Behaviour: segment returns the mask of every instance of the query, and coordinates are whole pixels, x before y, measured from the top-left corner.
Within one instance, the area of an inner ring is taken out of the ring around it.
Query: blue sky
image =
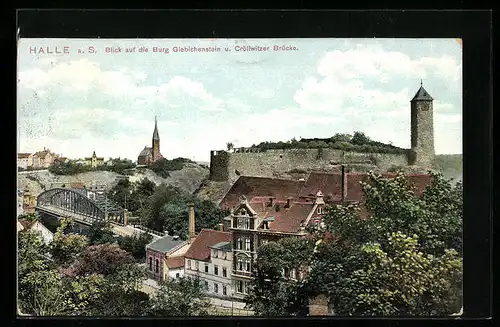
[[[94,150],[98,156],[136,159],[141,149],[150,145],[156,114],[161,142],[161,153],[168,158],[182,157],[208,162],[210,150],[223,149],[228,141],[238,146],[247,146],[265,141],[285,141],[295,137],[329,137],[335,134],[362,131],[373,139],[403,147],[410,147],[410,101],[419,87],[421,78],[425,88],[434,98],[435,147],[437,153],[462,153],[462,51],[457,39],[202,39],[20,39],[18,49],[18,147],[20,152],[33,152],[47,147],[56,152],[72,158],[88,157]],[[228,47],[231,51],[193,53],[171,51],[176,47]],[[270,46],[267,52],[236,51],[236,46]],[[136,48],[134,53],[105,53],[105,47]],[[295,51],[272,51],[274,45],[296,46]],[[39,47],[62,51],[66,45],[69,53],[39,53]],[[171,49],[168,54],[151,52],[154,46]],[[148,53],[138,52],[139,47],[149,48]],[[89,46],[96,48],[96,53],[88,53]]]

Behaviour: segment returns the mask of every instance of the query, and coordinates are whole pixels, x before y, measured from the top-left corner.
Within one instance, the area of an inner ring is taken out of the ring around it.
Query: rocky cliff
[[[29,172],[18,174],[18,189],[28,189],[33,195],[37,196],[42,192],[51,188],[61,186],[62,184],[77,183],[88,185],[95,182],[102,184],[108,189],[112,187],[117,183],[119,179],[127,177],[113,172],[105,171],[95,171],[72,175],[55,175],[46,170],[43,171]],[[157,185],[164,183],[178,187],[187,192],[192,193],[198,189],[203,181],[208,177],[209,169],[205,166],[193,163],[186,163],[183,169],[176,171],[171,171],[169,178],[162,178],[149,169],[145,168],[141,168],[135,169],[133,175],[128,176],[131,181],[139,181],[144,178],[148,178]]]

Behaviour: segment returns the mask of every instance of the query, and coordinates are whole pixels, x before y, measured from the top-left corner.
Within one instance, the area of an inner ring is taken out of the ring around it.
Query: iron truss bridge
[[[85,190],[62,188],[54,188],[41,193],[37,198],[36,210],[60,217],[61,216],[67,216],[72,218],[76,221],[83,224],[90,225],[98,220],[103,221],[115,222],[123,224],[124,220],[124,209],[111,201],[104,196],[97,196],[93,199],[89,198]]]

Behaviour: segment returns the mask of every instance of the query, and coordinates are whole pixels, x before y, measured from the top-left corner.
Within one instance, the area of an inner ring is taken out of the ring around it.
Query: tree
[[[133,255],[136,260],[143,260],[146,256],[146,251],[145,246],[151,242],[153,238],[149,233],[141,233],[138,235],[120,237],[118,240],[119,247]]]
[[[64,231],[72,226],[74,222],[71,218],[65,217],[61,218],[61,222],[59,227],[54,235],[53,240],[49,244],[49,251],[57,265],[69,265],[84,248],[88,245],[88,241],[87,237],[81,235],[75,234],[64,234]]]
[[[115,273],[120,266],[127,264],[134,263],[133,257],[127,252],[119,248],[118,244],[101,244],[97,245],[92,245],[84,249],[78,256],[75,262],[68,268],[68,274],[75,276],[84,276],[90,274],[98,274],[106,276]]]
[[[386,179],[374,174],[369,174],[369,180],[363,184],[366,207],[372,216],[365,220],[361,219],[357,205],[331,207],[325,217],[326,231],[335,236],[329,241],[320,243],[316,250],[305,289],[311,294],[326,293],[336,313],[342,315],[395,315],[402,314],[425,315],[448,315],[460,309],[462,262],[460,255],[461,243],[457,226],[461,226],[461,185],[454,187],[439,174],[431,174],[432,182],[421,197],[415,195],[412,185],[404,174],[399,173],[394,179]]]
[[[200,283],[199,279],[181,278],[177,280],[168,280],[161,283],[160,288],[156,296],[152,299],[149,314],[155,316],[202,316],[208,314],[209,305],[209,301],[203,294],[203,287]]]
[[[227,151],[230,151],[234,149],[234,144],[232,142],[228,142],[227,141],[226,146]]]
[[[116,203],[120,205],[124,205],[127,198],[128,200],[133,190],[133,185],[130,181],[128,177],[119,180],[118,183],[109,190],[107,195],[109,199]]]
[[[113,231],[111,226],[109,222],[102,221],[96,220],[91,226],[87,233],[87,237],[90,245],[102,244],[109,243],[114,243],[115,239]]]
[[[362,132],[354,132],[354,134],[350,142],[356,145],[369,145],[371,141],[369,137],[367,136]]]
[[[26,213],[18,216],[18,220],[28,220],[26,221],[34,222],[38,220],[38,216],[37,213]]]
[[[142,208],[147,201],[148,198],[153,195],[156,188],[156,184],[150,180],[144,177],[140,182],[136,184],[128,199],[127,203],[127,207],[130,211],[134,212]]]
[[[255,278],[251,281],[249,294],[246,298],[247,305],[253,309],[256,315],[267,316],[305,315],[307,311],[307,298],[304,294],[300,286],[303,281],[303,275],[308,265],[312,255],[314,247],[314,240],[303,238],[285,238],[275,242],[271,242],[262,246],[258,249],[258,253],[253,272]]]

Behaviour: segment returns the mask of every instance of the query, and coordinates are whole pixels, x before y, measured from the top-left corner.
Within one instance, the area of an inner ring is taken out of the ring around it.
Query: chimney
[[[223,225],[224,224],[220,223],[218,225],[220,231],[223,232],[224,230]]]
[[[195,217],[194,204],[192,203],[189,204],[188,212],[189,218],[188,237],[189,242],[193,242],[192,241],[195,237]]]
[[[347,175],[345,172],[345,167],[343,164],[341,167],[341,203],[344,204],[346,196],[347,196]]]

